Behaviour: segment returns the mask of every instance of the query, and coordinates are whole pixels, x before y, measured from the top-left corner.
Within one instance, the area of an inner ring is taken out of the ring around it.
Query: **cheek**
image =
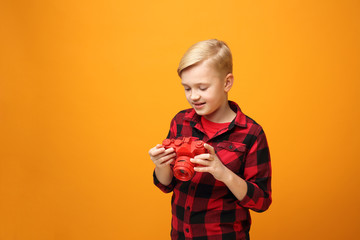
[[[202,94],[203,98],[209,100],[207,101],[211,101],[217,96],[218,96],[219,93],[217,92],[213,89],[210,89],[208,90]]]
[[[213,89],[211,94],[213,95],[211,96],[215,96],[219,98],[225,94],[224,90],[222,88],[218,87],[219,88],[215,88]]]

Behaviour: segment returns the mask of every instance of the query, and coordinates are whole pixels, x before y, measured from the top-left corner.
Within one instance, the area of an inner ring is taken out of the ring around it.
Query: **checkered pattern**
[[[237,114],[235,119],[230,123],[229,127],[221,130],[211,139],[206,135],[201,123],[201,116],[197,115],[193,109],[181,111],[172,120],[168,138],[187,137],[196,137],[213,146],[219,159],[230,169],[247,182],[248,192],[244,199],[240,202],[224,184],[217,180],[209,173],[196,173],[192,180],[185,183],[174,178],[169,186],[165,186],[160,183],[154,173],[154,184],[164,192],[173,192],[172,201],[172,226],[171,235],[172,239],[214,240],[249,239],[249,233],[251,222],[249,209],[258,212],[264,211],[271,205],[271,168],[269,151],[266,138],[262,127],[253,120],[243,114],[237,104],[230,101],[230,106]]]

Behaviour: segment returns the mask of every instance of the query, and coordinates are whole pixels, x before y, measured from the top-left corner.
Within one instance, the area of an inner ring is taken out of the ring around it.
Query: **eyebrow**
[[[209,83],[197,83],[193,85],[197,86],[204,85],[209,85]],[[186,86],[190,86],[188,84],[181,82],[181,85]]]

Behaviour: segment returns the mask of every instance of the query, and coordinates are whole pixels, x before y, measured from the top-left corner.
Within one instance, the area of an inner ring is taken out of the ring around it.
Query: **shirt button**
[[[231,145],[230,144],[229,149],[233,149],[233,146]]]
[[[187,228],[184,230],[188,233],[189,233],[189,229]]]
[[[195,187],[193,186],[191,186],[191,190],[195,190]]]
[[[187,206],[187,210],[190,210],[190,206]]]

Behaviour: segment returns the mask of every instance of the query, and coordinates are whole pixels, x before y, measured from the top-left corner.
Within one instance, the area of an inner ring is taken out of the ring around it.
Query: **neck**
[[[230,107],[228,101],[226,101],[226,104],[224,104],[215,112],[209,115],[203,117],[212,122],[219,123],[223,123],[230,122],[235,118],[236,114]]]

